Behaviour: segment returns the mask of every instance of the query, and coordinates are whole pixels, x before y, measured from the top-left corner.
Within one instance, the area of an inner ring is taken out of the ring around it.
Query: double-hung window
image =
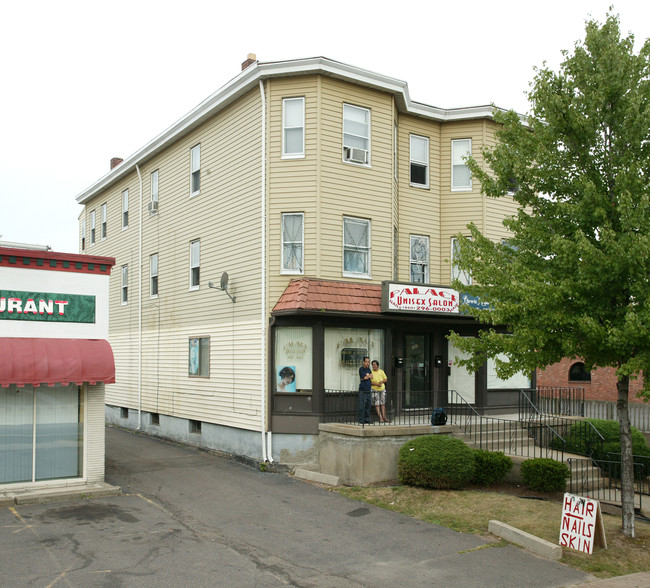
[[[282,158],[301,158],[305,156],[305,100],[303,96],[299,98],[289,98],[283,99],[283,125],[282,148]]]
[[[411,185],[425,188],[429,188],[429,139],[425,137],[410,134],[410,181]]]
[[[151,202],[150,211],[152,214],[158,212],[159,188],[159,172],[160,171],[156,170],[151,173],[150,179],[151,189]]]
[[[123,265],[121,268],[121,304],[125,306],[128,302],[128,265]]]
[[[370,117],[370,109],[344,104],[343,107],[343,161],[366,165],[370,165],[371,160]]]
[[[106,239],[107,235],[107,205],[105,202],[101,207],[101,238],[102,240]]]
[[[472,186],[471,175],[465,159],[471,155],[471,139],[459,139],[451,141],[452,153],[452,172],[451,191],[472,191]]]
[[[457,238],[452,238],[451,243],[451,279],[453,280],[458,279],[463,285],[471,285],[472,281],[471,275],[467,272],[459,268],[457,264],[457,260],[459,256],[459,244]]]
[[[81,250],[84,251],[86,246],[86,222],[85,218],[81,218]]]
[[[304,213],[284,213],[282,216],[282,260],[281,273],[288,274],[300,274],[304,273],[303,259],[304,251]]]
[[[150,256],[150,297],[155,299],[158,295],[158,254],[156,253]]]
[[[96,212],[94,209],[90,214],[90,245],[94,245],[95,244],[96,232]]]
[[[191,149],[190,158],[190,196],[198,195],[200,191],[201,177],[201,165],[200,144],[198,144]]]
[[[128,189],[122,192],[122,229],[128,229],[129,213],[129,198]]]
[[[200,279],[200,240],[195,240],[190,243],[190,290],[195,290],[199,289]]]
[[[343,224],[344,233],[343,244],[343,275],[355,277],[371,277],[370,267],[371,259],[371,246],[370,221],[366,219],[343,217]]]
[[[411,235],[410,238],[410,281],[416,283],[429,283],[429,236]]]

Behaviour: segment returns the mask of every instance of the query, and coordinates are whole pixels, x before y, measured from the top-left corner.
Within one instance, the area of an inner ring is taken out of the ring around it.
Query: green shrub
[[[570,472],[568,466],[564,463],[548,458],[535,458],[524,461],[521,466],[522,483],[533,490],[540,491],[564,491],[566,486],[566,481],[570,476]]]
[[[494,452],[478,449],[474,450],[475,472],[472,482],[482,485],[489,485],[498,483],[502,481],[513,466],[512,459],[501,452]]]
[[[402,446],[399,451],[398,472],[400,483],[428,488],[443,489],[458,489],[463,487],[471,481],[475,471],[475,463],[472,449],[459,440],[445,435],[428,435],[415,438]]]

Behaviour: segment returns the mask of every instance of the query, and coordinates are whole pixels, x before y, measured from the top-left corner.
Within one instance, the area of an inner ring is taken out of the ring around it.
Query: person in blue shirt
[[[359,400],[358,419],[360,424],[370,424],[371,391],[372,377],[372,372],[370,368],[370,359],[366,355],[363,359],[363,364],[359,369],[360,384],[359,385]]]

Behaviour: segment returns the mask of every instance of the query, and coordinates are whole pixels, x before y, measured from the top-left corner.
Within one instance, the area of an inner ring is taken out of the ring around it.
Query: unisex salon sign
[[[424,285],[403,284],[384,282],[382,286],[382,311],[432,312],[436,313],[459,314],[459,292],[453,289]]]
[[[31,292],[0,290],[0,320],[46,321],[55,322],[95,323],[95,296],[55,293]]]

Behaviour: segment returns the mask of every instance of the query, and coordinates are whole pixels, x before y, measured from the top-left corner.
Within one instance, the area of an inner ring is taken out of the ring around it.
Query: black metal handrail
[[[560,415],[570,417],[584,417],[585,413],[585,388],[578,387],[537,386],[539,387],[529,390],[529,395],[531,400],[541,413],[545,414]]]

